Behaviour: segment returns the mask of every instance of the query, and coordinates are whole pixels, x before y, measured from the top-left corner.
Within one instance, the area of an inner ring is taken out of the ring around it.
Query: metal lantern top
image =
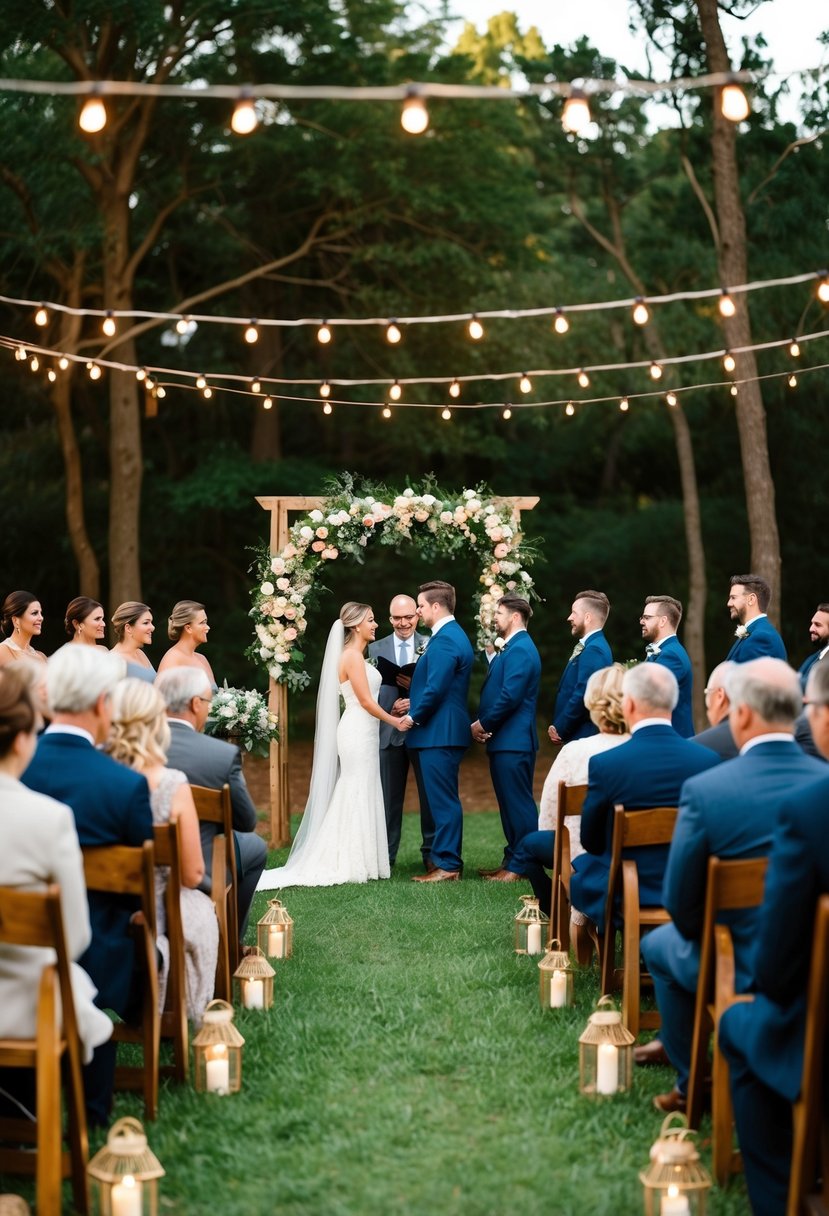
[[[141,1122],[131,1117],[126,1117],[117,1121],[109,1130],[106,1144],[94,1156],[87,1167],[89,1175],[104,1183],[118,1183],[128,1174],[140,1181],[148,1181],[164,1176],[165,1171],[150,1149]]]
[[[514,919],[517,921],[526,924],[534,923],[549,924],[549,917],[541,910],[538,898],[534,897],[524,897],[524,906]]]
[[[569,953],[562,950],[559,939],[552,939],[547,948],[547,952],[537,965],[541,971],[573,971]]]
[[[232,978],[248,980],[257,980],[272,979],[276,973],[274,969],[268,962],[266,957],[258,947],[254,947],[241,961]]]
[[[647,1189],[667,1192],[670,1187],[674,1193],[687,1194],[707,1191],[712,1185],[711,1177],[700,1161],[699,1153],[690,1137],[697,1134],[686,1126],[669,1127],[670,1117],[662,1125],[660,1136],[651,1149],[651,1161],[647,1169],[639,1173],[640,1180]]]
[[[524,914],[528,903],[536,898],[534,896],[527,894],[520,895],[521,906],[515,916],[515,920],[519,920]]]
[[[611,998],[605,994],[597,1004],[597,1011],[592,1014],[585,1029],[579,1037],[579,1044],[599,1045],[609,1043],[619,1047],[630,1047],[635,1041],[635,1036],[623,1025],[621,1012],[611,1007]]]
[[[233,1006],[224,1000],[214,999],[206,1007],[203,1014],[202,1026],[193,1039],[193,1047],[207,1048],[218,1043],[223,1043],[233,1047],[240,1047],[244,1045],[244,1038],[233,1023]]]
[[[289,914],[279,898],[273,898],[268,900],[268,906],[267,910],[257,923],[264,925],[293,925],[293,919]]]

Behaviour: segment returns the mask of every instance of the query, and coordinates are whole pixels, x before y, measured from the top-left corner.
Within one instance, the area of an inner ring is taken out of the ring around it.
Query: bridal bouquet
[[[226,683],[214,695],[204,730],[206,734],[230,740],[247,751],[264,757],[268,755],[270,742],[279,740],[278,718],[269,710],[266,697],[259,691],[228,687]]]

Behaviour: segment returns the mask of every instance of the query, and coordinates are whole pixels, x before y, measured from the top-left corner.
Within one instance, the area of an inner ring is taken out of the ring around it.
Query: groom
[[[420,770],[434,830],[425,863],[427,874],[414,876],[414,882],[433,882],[457,880],[461,877],[462,808],[458,792],[458,773],[461,760],[470,741],[467,695],[474,655],[471,644],[454,617],[456,597],[454,588],[447,582],[433,581],[421,585],[417,599],[417,611],[421,621],[431,629],[431,639],[412,676],[408,718],[413,725],[406,737],[406,746],[418,753]]]

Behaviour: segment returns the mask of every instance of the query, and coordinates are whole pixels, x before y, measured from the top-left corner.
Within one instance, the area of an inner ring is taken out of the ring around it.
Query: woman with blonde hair
[[[43,615],[41,604],[33,594],[26,591],[20,590],[9,593],[6,597],[0,610],[0,630],[6,635],[0,645],[0,667],[7,665],[25,657],[46,663],[46,656],[32,647],[32,639],[40,636],[43,622]]]
[[[210,664],[204,656],[196,653],[197,647],[206,644],[210,628],[204,605],[195,601],[184,600],[176,603],[168,620],[168,636],[174,644],[169,648],[160,661],[158,670],[159,674],[172,668],[182,666],[196,667],[206,672],[213,688],[217,688],[217,683]]]
[[[144,680],[128,678],[118,683],[113,697],[111,734],[107,749],[113,758],[144,775],[148,783],[154,824],[179,821],[181,836],[181,910],[185,944],[186,989],[188,1018],[199,1023],[204,1009],[213,994],[218,948],[218,927],[211,898],[196,888],[205,874],[198,819],[190,788],[184,773],[165,767],[170,735],[164,702],[159,692]],[[169,958],[169,944],[164,933],[166,922],[164,903],[167,875],[157,871],[156,886],[158,945],[164,964],[159,986],[160,1008],[164,1006]]]
[[[121,655],[127,662],[127,676],[146,680],[151,683],[155,680],[156,671],[143,651],[143,646],[151,644],[155,627],[153,623],[152,613],[148,605],[135,601],[129,601],[120,605],[113,614],[111,621],[117,640],[112,652]]]
[[[257,890],[297,886],[327,886],[390,877],[384,803],[379,770],[379,721],[383,721],[399,730],[409,729],[402,718],[390,715],[377,703],[382,680],[377,668],[366,663],[364,651],[375,636],[377,625],[370,605],[347,601],[330,630],[319,685],[311,783],[305,811],[286,865],[262,873]],[[346,706],[340,717],[340,697]]]

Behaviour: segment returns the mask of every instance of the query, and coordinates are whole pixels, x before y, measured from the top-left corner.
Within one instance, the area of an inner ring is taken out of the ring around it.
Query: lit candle
[[[243,980],[243,1004],[245,1008],[252,1009],[264,1009],[264,985],[262,980],[256,979]]]
[[[616,1093],[618,1088],[618,1049],[614,1044],[604,1043],[598,1046],[597,1063],[596,1092],[600,1094],[609,1095]]]
[[[554,970],[550,984],[550,1008],[557,1008],[564,1007],[566,1003],[566,998],[567,982],[565,973],[559,970]]]
[[[125,1175],[121,1183],[114,1184],[111,1191],[111,1216],[142,1216],[142,1205],[141,1184],[131,1175]]]
[[[269,927],[268,938],[268,955],[279,959],[284,958],[285,946],[285,934],[283,926],[279,925],[273,925]]]
[[[541,936],[541,924],[536,922],[528,924],[527,929],[527,951],[528,955],[536,955],[542,953]]]
[[[207,1091],[226,1095],[229,1091],[229,1061],[227,1057],[227,1047],[223,1044],[218,1044],[209,1049],[209,1053],[206,1057],[206,1085]]]
[[[690,1216],[690,1206],[688,1196],[680,1193],[677,1186],[670,1185],[665,1196],[661,1199],[660,1210],[660,1216]]]

